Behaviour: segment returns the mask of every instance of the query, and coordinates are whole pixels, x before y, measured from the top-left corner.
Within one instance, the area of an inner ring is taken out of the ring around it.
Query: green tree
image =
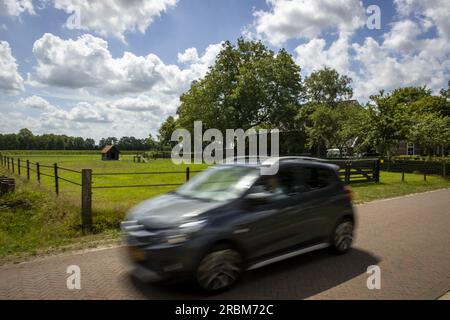
[[[292,123],[292,119],[296,114],[303,91],[301,82],[300,69],[295,63],[292,57],[285,50],[281,50],[276,54],[260,42],[238,39],[236,46],[226,41],[214,64],[203,79],[192,84],[188,92],[181,96],[181,105],[177,112],[179,116],[179,126],[192,131],[194,121],[203,121],[204,129],[215,128],[223,131],[228,128],[241,128],[245,130],[260,126],[287,129]]]
[[[326,104],[330,106],[336,106],[338,102],[349,100],[353,97],[353,90],[351,86],[352,80],[349,76],[341,75],[334,69],[329,68],[325,68],[311,73],[305,80],[306,97],[307,101],[320,104]]]
[[[19,146],[21,149],[28,150],[32,149],[32,148],[34,144],[34,136],[32,132],[28,129],[24,128],[25,129],[21,129],[17,135],[18,143],[19,141]]]
[[[442,97],[448,100],[450,100],[450,80],[448,81],[448,85],[447,89],[441,89],[440,94]]]
[[[149,134],[149,136],[146,140],[145,138],[145,142],[147,149],[151,150],[155,150],[158,149],[158,142],[153,138],[152,134]]]
[[[163,123],[159,129],[158,132],[158,139],[160,143],[161,147],[166,148],[174,145],[174,142],[171,142],[172,133],[176,130],[177,124],[174,118],[175,117],[169,116]]]
[[[442,117],[435,113],[428,113],[426,114],[418,114],[414,116],[413,124],[410,128],[408,137],[408,141],[416,143],[423,146],[426,146],[428,154],[431,155],[432,150],[434,150],[438,147],[442,147],[446,148],[450,146],[450,117]]]
[[[109,137],[107,138],[102,138],[99,143],[99,147],[102,148],[103,148],[108,145],[116,145],[118,141],[119,140],[115,137]]]
[[[323,104],[316,105],[313,112],[309,116],[309,120],[306,126],[306,131],[308,138],[308,145],[311,149],[315,146],[323,145],[329,148],[336,148],[340,150],[341,154],[346,149],[353,146],[360,134],[361,122],[365,119],[363,115],[364,109],[359,105],[352,103],[341,103],[332,108],[327,105]]]
[[[392,98],[392,96],[381,91],[378,95],[371,96],[367,108],[367,115],[364,127],[366,134],[361,137],[362,141],[360,142],[365,146],[375,146],[378,152],[383,156],[390,155],[392,148],[407,137],[408,133],[408,129],[411,124],[411,120],[408,111],[408,106],[404,104],[397,104],[396,98]]]

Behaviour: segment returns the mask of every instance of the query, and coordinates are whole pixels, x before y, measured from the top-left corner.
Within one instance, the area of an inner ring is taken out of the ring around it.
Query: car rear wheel
[[[201,261],[197,269],[197,275],[196,273],[197,282],[202,289],[211,292],[217,292],[229,289],[234,284],[235,284],[241,273],[242,269],[242,257],[238,252],[231,248],[216,248],[207,254]]]
[[[347,253],[350,250],[353,240],[354,223],[350,220],[344,220],[338,224],[335,230],[333,238],[332,247],[336,253],[341,254]]]

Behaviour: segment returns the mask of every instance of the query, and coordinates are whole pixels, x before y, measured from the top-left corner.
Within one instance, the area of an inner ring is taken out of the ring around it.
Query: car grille
[[[161,232],[155,231],[147,230],[144,225],[141,224],[137,221],[126,221],[121,223],[121,229],[124,234],[128,244],[133,246],[140,245],[148,245],[160,243],[162,236]]]

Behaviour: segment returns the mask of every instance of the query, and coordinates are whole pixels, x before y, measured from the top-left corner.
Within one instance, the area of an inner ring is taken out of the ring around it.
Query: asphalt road
[[[132,279],[128,274],[129,267],[123,258],[124,248],[116,248],[92,251],[84,253],[55,256],[15,265],[0,267],[0,299],[190,299],[205,298],[228,299],[438,299],[450,290],[450,189],[444,190],[401,198],[374,202],[357,207],[359,222],[356,242],[353,250],[345,256],[330,255],[327,250],[312,253],[249,272],[244,274],[239,284],[232,290],[213,297],[206,297],[190,288],[179,286],[146,285]],[[66,284],[67,277],[66,270],[69,265],[79,265],[81,269],[81,290],[68,290]],[[368,290],[366,283],[368,278],[367,267],[377,264],[381,270],[381,290]]]

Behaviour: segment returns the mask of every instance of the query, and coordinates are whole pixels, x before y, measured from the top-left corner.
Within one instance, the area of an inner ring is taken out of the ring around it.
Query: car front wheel
[[[198,267],[196,276],[197,282],[202,289],[211,292],[217,292],[227,290],[234,284],[235,284],[241,273],[242,269],[242,258],[240,254],[231,248],[216,248],[209,252],[201,261]]]
[[[339,254],[343,254],[348,252],[350,249],[353,241],[354,223],[350,220],[344,220],[338,224],[335,230],[333,238],[332,247],[335,252]]]

